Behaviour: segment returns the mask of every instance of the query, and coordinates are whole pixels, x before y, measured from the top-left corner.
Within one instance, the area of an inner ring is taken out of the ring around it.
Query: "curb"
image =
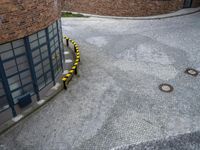
[[[103,18],[106,19],[113,19],[128,20],[157,20],[171,18],[177,17],[184,16],[192,14],[199,12],[200,12],[200,7],[196,8],[192,8],[182,9],[178,11],[166,14],[159,15],[155,16],[137,17],[126,17],[112,16],[108,16],[96,15],[84,13],[79,12],[67,11],[61,11],[64,12],[70,12],[76,14],[81,14],[87,17]],[[187,12],[180,12],[184,10],[187,10]],[[63,18],[65,18],[64,16]]]
[[[40,108],[45,107],[47,103],[55,99],[52,99],[59,94],[63,89],[64,88],[65,90],[65,88],[69,83],[70,82],[74,74],[76,75],[78,72],[78,67],[80,60],[80,54],[79,49],[77,43],[70,39],[65,36],[64,35],[64,39],[66,39],[66,44],[68,48],[69,46],[69,40],[74,46],[74,47],[76,58],[74,65],[69,72],[70,76],[70,77],[69,79],[68,77],[66,81],[68,81],[66,86],[66,83],[67,82],[63,82],[63,80],[69,74],[64,75],[58,82],[59,85],[55,92],[47,96],[44,96],[44,98],[41,103],[42,104],[37,104],[37,103],[21,113],[23,117],[19,119],[19,120],[15,122],[11,120],[9,120],[0,126],[0,135],[4,134],[4,133],[10,129],[15,126],[23,120],[24,120],[33,114],[37,112]],[[78,63],[77,61],[78,59]],[[62,84],[63,83],[63,86]]]
[[[30,110],[26,111],[25,111],[21,113],[24,116],[21,119],[16,122],[14,122],[11,120],[10,120],[6,122],[2,125],[1,124],[0,131],[0,135],[4,133],[9,130],[9,129],[13,127],[23,120],[24,120],[34,113],[38,110],[43,107],[50,101],[58,94],[64,89],[61,87],[59,87],[59,89],[49,97],[44,100],[44,101],[45,102],[40,105],[36,105],[32,106]]]

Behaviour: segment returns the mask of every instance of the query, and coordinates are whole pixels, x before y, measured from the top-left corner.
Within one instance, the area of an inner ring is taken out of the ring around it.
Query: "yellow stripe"
[[[74,70],[71,70],[68,72],[73,73],[74,73]]]
[[[68,73],[66,76],[68,78],[72,75]]]
[[[66,81],[68,79],[66,78],[62,78],[62,81]]]
[[[75,70],[76,68],[76,66],[73,66],[72,69]]]

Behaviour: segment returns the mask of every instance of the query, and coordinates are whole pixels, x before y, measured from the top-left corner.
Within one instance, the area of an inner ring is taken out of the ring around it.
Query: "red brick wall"
[[[6,42],[21,38],[25,36],[29,35],[42,29],[45,28],[56,20],[60,17],[61,5],[61,0],[0,0],[0,44]]]
[[[200,0],[193,0],[192,8],[193,7],[199,7],[200,5]]]
[[[65,1],[64,10],[71,11],[87,13],[102,15],[127,16],[144,16],[161,14],[166,13],[177,10],[183,7],[183,0],[63,0]]]

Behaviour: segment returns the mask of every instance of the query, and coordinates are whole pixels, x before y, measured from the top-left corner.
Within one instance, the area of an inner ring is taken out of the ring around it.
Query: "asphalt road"
[[[0,137],[0,149],[27,150],[107,150],[121,147],[121,149],[144,149],[145,146],[155,150],[157,145],[159,149],[200,149],[200,76],[194,77],[184,73],[187,67],[191,67],[200,71],[200,12],[195,14],[179,17],[157,20],[129,20],[94,18],[63,18],[62,20],[64,33],[79,43],[81,54],[81,63],[79,73],[79,77],[75,77],[70,84],[68,91],[63,91],[51,102],[30,117],[22,121],[15,127]],[[170,93],[161,92],[158,87],[163,83],[167,83],[173,85],[174,91]]]

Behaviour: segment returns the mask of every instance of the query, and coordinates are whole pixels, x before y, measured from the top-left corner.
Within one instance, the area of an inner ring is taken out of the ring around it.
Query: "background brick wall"
[[[18,39],[36,32],[44,28],[45,28],[56,20],[60,17],[61,5],[61,0],[0,0],[0,44],[17,39]]]
[[[87,13],[102,15],[127,16],[144,16],[161,14],[166,13],[180,9],[183,7],[183,0],[63,0],[65,1],[64,10],[71,11]]]
[[[193,0],[192,8],[193,7],[199,7],[200,5],[200,0]]]

